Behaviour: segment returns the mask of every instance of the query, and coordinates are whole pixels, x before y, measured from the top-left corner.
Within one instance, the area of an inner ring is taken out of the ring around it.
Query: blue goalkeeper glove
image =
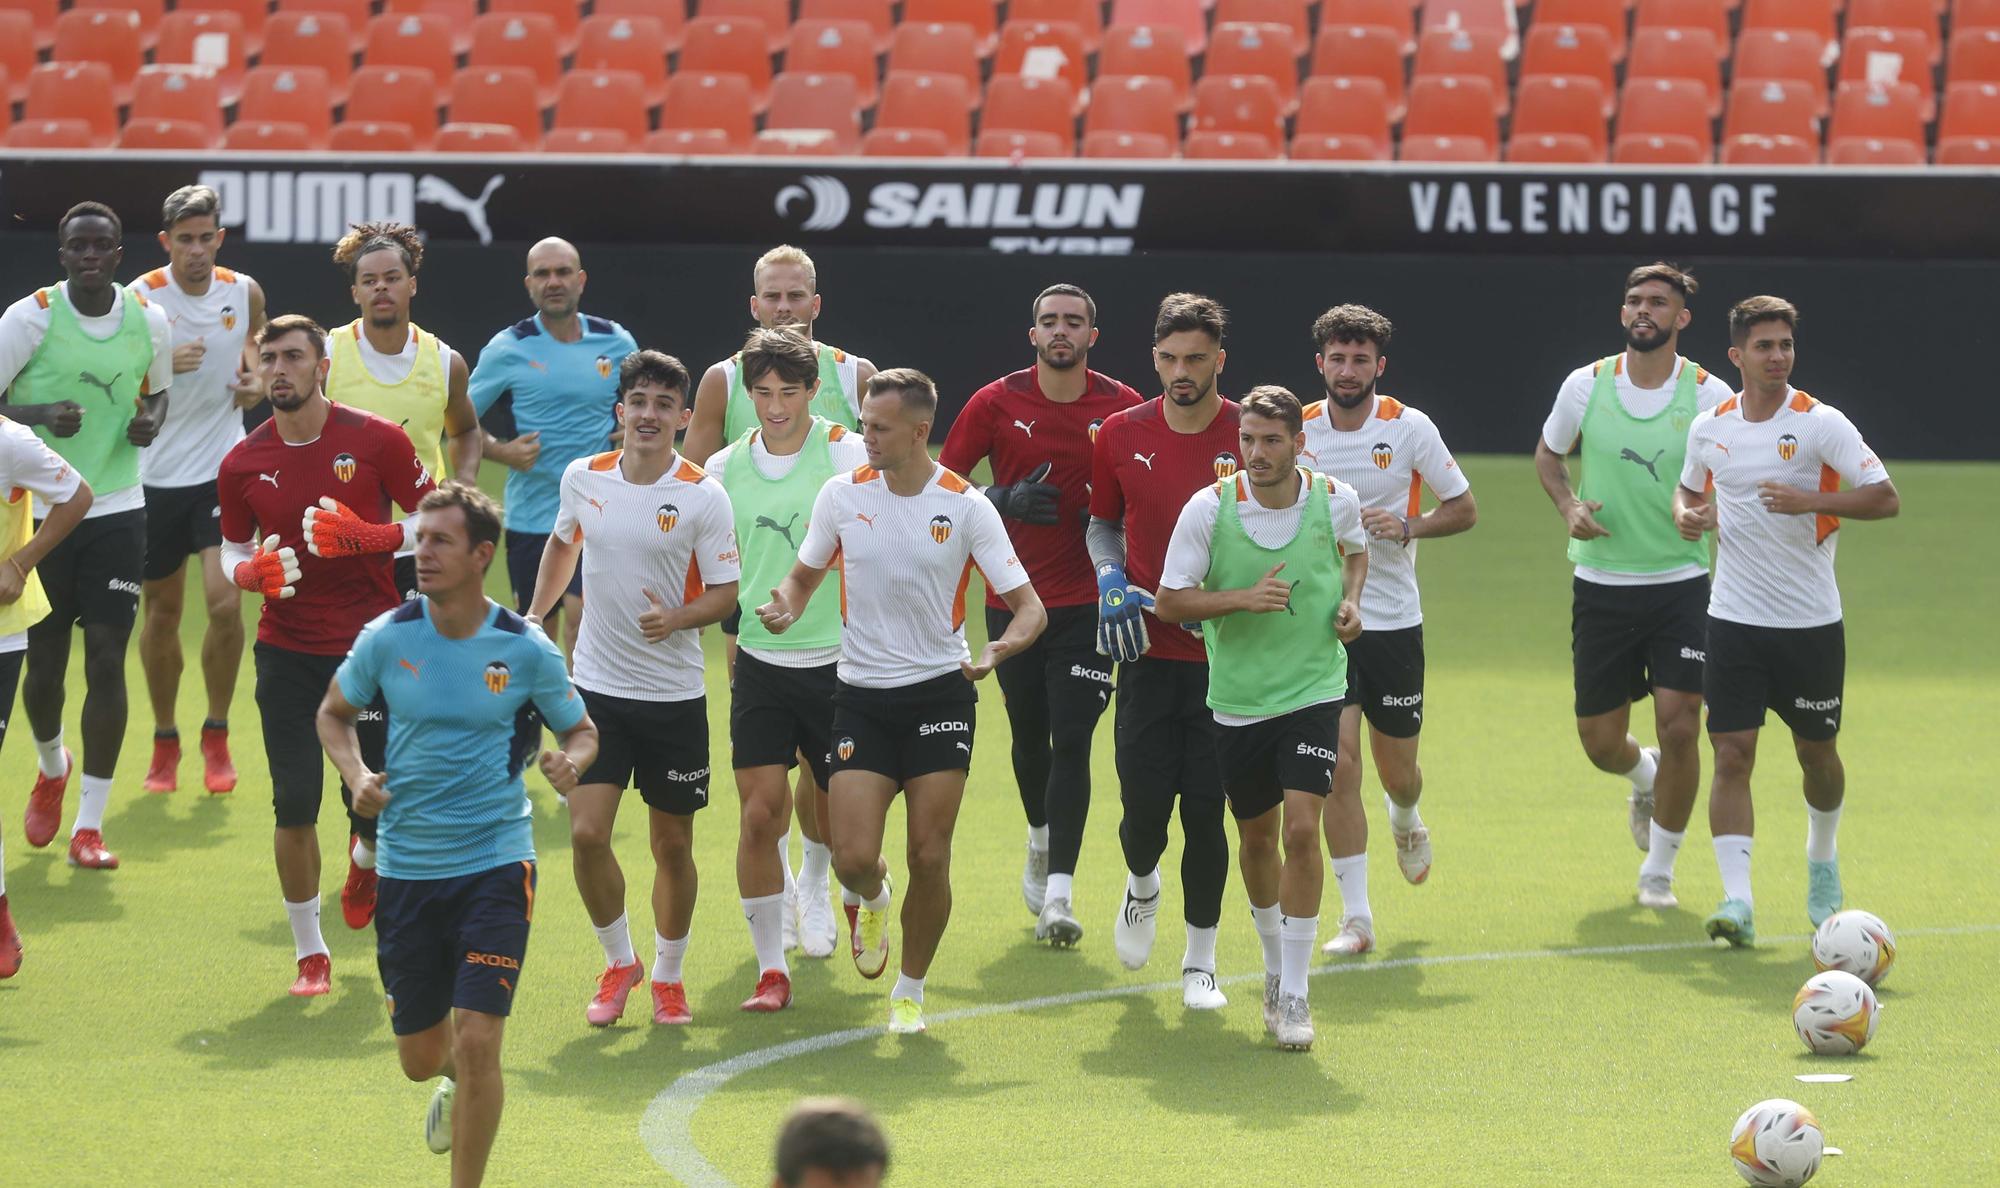
[[[1149,636],[1142,611],[1153,609],[1154,597],[1131,584],[1123,568],[1115,564],[1106,564],[1099,568],[1097,576],[1099,599],[1098,652],[1120,662],[1133,662],[1143,657],[1149,645]]]

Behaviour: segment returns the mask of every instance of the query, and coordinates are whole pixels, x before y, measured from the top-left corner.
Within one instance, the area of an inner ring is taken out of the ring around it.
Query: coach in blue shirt
[[[485,598],[481,588],[501,531],[500,508],[477,488],[454,480],[425,496],[417,511],[416,560],[418,595],[364,627],[331,685],[318,712],[318,733],[330,759],[354,793],[354,813],[379,818],[377,929],[378,962],[403,1071],[413,1081],[438,1076],[424,1131],[431,1151],[453,1153],[453,1184],[479,1183],[499,1123],[503,1094],[499,1057],[503,1030],[522,971],[537,882],[530,810],[521,770],[540,747],[539,731],[523,735],[516,722],[531,704],[559,738],[562,751],[540,751],[539,768],[557,791],[566,793],[597,755],[598,734],[568,678],[562,654],[536,626]],[[385,700],[390,718],[385,771],[368,771],[354,729],[358,707]]]
[[[549,238],[536,243],[527,254],[526,290],[540,313],[499,332],[486,345],[470,378],[469,392],[479,415],[484,417],[503,395],[510,395],[517,436],[507,441],[486,437],[484,455],[510,467],[505,488],[506,563],[518,610],[524,610],[533,591],[541,556],[556,519],[560,478],[570,461],[611,450],[619,362],[638,347],[632,336],[616,322],[578,312],[587,277],[575,247],[563,239]],[[570,612],[563,634],[573,647],[582,594],[581,566],[561,605]]]

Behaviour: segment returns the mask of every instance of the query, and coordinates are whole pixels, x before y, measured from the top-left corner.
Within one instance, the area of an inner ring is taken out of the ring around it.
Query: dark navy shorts
[[[393,1032],[399,1036],[420,1033],[443,1021],[452,1007],[507,1017],[519,980],[531,923],[536,879],[535,862],[525,860],[450,879],[406,880],[383,876],[378,883],[376,918],[378,966],[387,997]]]

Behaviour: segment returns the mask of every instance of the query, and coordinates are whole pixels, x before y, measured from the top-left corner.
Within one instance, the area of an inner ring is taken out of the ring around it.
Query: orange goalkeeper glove
[[[237,565],[232,576],[234,583],[244,590],[264,595],[268,600],[294,597],[301,573],[295,549],[288,547],[278,548],[278,535],[267,536],[250,559]]]
[[[329,497],[322,496],[317,506],[307,508],[303,516],[303,534],[309,550],[315,556],[334,558],[395,552],[404,544],[404,528],[399,524],[379,524],[363,519],[345,505]]]

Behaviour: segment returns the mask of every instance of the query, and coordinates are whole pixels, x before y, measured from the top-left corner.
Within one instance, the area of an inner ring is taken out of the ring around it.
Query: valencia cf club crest
[[[497,695],[503,693],[508,686],[511,674],[508,665],[503,662],[495,661],[487,665],[484,670],[484,681],[490,692]]]
[[[1795,457],[1798,447],[1798,440],[1795,435],[1785,434],[1778,439],[1777,450],[1781,460],[1788,462]]]
[[[1214,473],[1218,479],[1227,479],[1235,475],[1238,470],[1238,462],[1234,455],[1225,452],[1217,454],[1213,460]]]
[[[1371,456],[1374,464],[1380,469],[1387,470],[1393,462],[1393,448],[1388,442],[1379,442],[1372,445]]]
[[[595,361],[596,369],[601,378],[610,378],[613,372],[614,366],[613,360],[607,355],[599,355]]]
[[[852,758],[855,751],[855,744],[853,739],[849,737],[843,737],[836,743],[835,754],[838,759],[844,762]]]
[[[355,459],[351,454],[342,452],[333,461],[333,472],[338,481],[342,483],[350,483],[355,477],[357,470],[357,464]]]
[[[671,533],[678,521],[678,509],[676,505],[666,504],[656,509],[656,517],[659,528],[664,533]]]
[[[933,518],[930,523],[930,531],[934,540],[941,544],[948,541],[952,532],[953,524],[949,516],[939,515]]]
[[[1092,420],[1087,427],[1087,435],[1089,440],[1094,444],[1097,438],[1099,432],[1104,422],[1102,418]]]
[[[232,306],[223,306],[220,316],[222,328],[226,331],[233,331],[237,322],[236,312]]]

